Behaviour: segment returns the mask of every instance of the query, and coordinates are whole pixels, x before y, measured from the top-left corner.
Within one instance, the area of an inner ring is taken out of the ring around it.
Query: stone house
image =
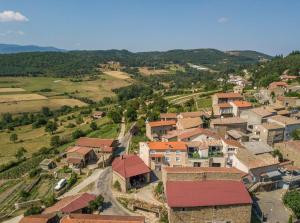
[[[113,162],[112,161],[113,177],[113,185],[117,180],[120,184],[122,193],[123,192],[127,192],[129,189],[134,188],[138,188],[150,182],[150,174],[151,170],[150,169],[143,161],[139,156],[135,155],[122,155],[122,156],[115,158]]]
[[[284,140],[288,140],[292,139],[292,134],[295,130],[300,129],[300,120],[299,120],[292,118],[284,116],[278,115],[274,116],[273,116],[269,118],[268,117],[268,122],[273,123],[275,123],[283,127],[284,127]]]
[[[243,96],[242,95],[238,93],[229,92],[227,93],[217,93],[213,95],[212,96],[212,105],[215,105],[224,103],[228,103],[230,102],[243,100]]]
[[[75,146],[68,149],[66,155],[67,153],[67,162],[71,167],[80,168],[84,168],[86,165],[91,164],[97,161],[97,157],[93,149],[89,147],[88,147]]]
[[[154,140],[160,140],[162,135],[166,134],[169,131],[175,130],[176,128],[176,121],[172,120],[168,120],[170,121],[162,121],[146,122],[146,136],[147,136],[149,140],[153,141]]]
[[[225,136],[227,131],[232,130],[237,130],[246,133],[247,131],[247,122],[248,120],[237,117],[227,117],[229,118],[224,118],[212,119],[210,123],[210,127],[213,129],[216,129],[217,133],[221,135],[221,136]]]
[[[186,143],[182,142],[141,142],[139,146],[139,155],[140,157],[149,168],[153,170],[160,170],[164,166],[186,166],[188,160],[187,147]]]
[[[264,124],[254,126],[253,133],[254,133],[254,137],[253,135],[252,138],[256,138],[261,141],[266,143],[269,145],[273,145],[274,143],[278,143],[283,141],[284,139],[284,127],[275,123],[262,123]]]
[[[96,111],[92,113],[92,118],[95,119],[99,119],[105,116],[106,113],[102,111]]]
[[[177,123],[176,124],[178,130],[181,130],[194,128],[198,128],[203,126],[203,122],[201,118],[197,117],[193,118],[182,118],[178,119]]]

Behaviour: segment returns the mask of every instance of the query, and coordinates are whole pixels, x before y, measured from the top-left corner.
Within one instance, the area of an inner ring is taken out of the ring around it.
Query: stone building
[[[160,140],[162,135],[166,134],[169,131],[175,130],[176,128],[176,121],[174,120],[171,120],[167,121],[162,121],[146,122],[146,136],[147,136],[149,140],[153,141],[154,140]]]
[[[294,165],[295,166],[300,167],[300,140],[296,140],[292,141],[289,141],[275,144],[274,147],[280,151],[283,156],[284,159],[293,161]]]

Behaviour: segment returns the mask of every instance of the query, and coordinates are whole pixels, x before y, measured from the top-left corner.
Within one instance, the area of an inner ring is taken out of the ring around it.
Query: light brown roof
[[[103,215],[81,214],[73,214],[65,216],[61,219],[61,223],[143,223],[145,222],[145,218],[141,216],[128,216],[108,215]]]
[[[151,126],[149,127],[153,127],[168,126],[172,126],[176,125],[176,121],[174,120],[169,120],[165,121],[157,121],[149,122],[147,123]]]
[[[261,124],[262,127],[269,130],[282,129],[284,129],[284,127],[275,123],[265,123]]]
[[[171,119],[169,118],[176,119],[177,118],[177,114],[175,113],[161,113],[160,116],[160,118],[168,118]]]
[[[97,148],[101,148],[103,152],[111,152],[113,151],[113,147],[114,141],[113,139],[106,139],[94,138],[82,137],[78,139],[75,144],[77,145],[75,146],[88,147]]]
[[[276,88],[277,87],[284,86],[282,87],[286,87],[289,85],[285,82],[281,82],[283,81],[279,82],[273,82],[269,84],[269,88],[272,89]]]
[[[299,120],[292,118],[284,116],[278,115],[274,116],[273,116],[268,119],[276,121],[285,125],[292,125],[299,124],[300,126],[300,120]]]
[[[216,133],[208,129],[200,128],[193,128],[191,129],[186,130],[183,132],[179,133],[178,137],[181,139],[185,139],[196,135],[206,135],[213,138],[218,139],[222,138]]]
[[[200,117],[197,117],[193,118],[184,118],[178,119],[177,125],[183,128],[183,129],[187,129],[191,128],[200,127],[203,123],[203,122]]]
[[[266,117],[271,116],[276,112],[275,110],[271,111],[272,110],[265,108],[267,107],[256,107],[258,108],[254,108],[249,111],[251,111],[258,115],[262,117]]]
[[[235,173],[239,174],[244,175],[245,173],[235,168],[217,167],[167,167],[167,166],[163,168],[164,171],[168,173]]]
[[[241,94],[239,93],[227,92],[229,93],[218,93],[215,95],[219,98],[243,98]]]
[[[200,150],[205,150],[212,146],[222,146],[222,141],[220,140],[209,139],[209,140],[196,141],[188,142],[187,143],[188,146],[191,147],[199,147]]]
[[[300,152],[300,140],[295,140],[291,141],[287,141],[275,144],[275,147],[279,147],[278,146],[283,148],[287,147],[287,148],[295,150]]]
[[[87,154],[92,150],[94,150],[90,147],[85,147],[77,146],[73,146],[75,147],[70,147],[67,151],[67,153],[77,153],[83,156]]]
[[[247,120],[237,117],[229,117],[227,118],[223,118],[213,119],[211,120],[211,124],[216,125],[223,125],[238,124],[247,123]]]
[[[241,149],[238,149],[236,156],[240,161],[250,169],[267,166],[273,165],[279,163],[276,157],[275,159],[271,154],[267,153],[256,155],[252,154],[251,152],[244,148],[239,148]]]
[[[228,145],[240,148],[244,147],[240,144],[241,143],[235,140],[227,139],[223,139],[223,142]]]
[[[204,116],[208,116],[207,115],[205,112],[201,111],[197,111],[193,112],[183,112],[179,114],[183,117],[181,118],[192,118]]]
[[[21,219],[19,223],[48,223],[48,221],[56,216],[56,214],[41,214],[39,215],[34,215],[26,216]]]

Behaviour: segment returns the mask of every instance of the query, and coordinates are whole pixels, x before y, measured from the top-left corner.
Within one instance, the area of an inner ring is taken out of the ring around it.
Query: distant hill
[[[33,45],[25,45],[7,44],[0,44],[0,54],[9,54],[14,53],[31,52],[61,52],[66,50],[59,49],[54,47],[44,47]]]
[[[237,50],[235,51],[225,51],[225,53],[228,53],[230,55],[240,56],[254,59],[255,60],[262,60],[260,61],[270,60],[272,57],[266,54],[255,51],[245,50]]]
[[[118,61],[123,65],[129,67],[139,67],[146,66],[158,68],[163,68],[165,64],[174,63],[184,65],[191,63],[197,65],[202,65],[211,69],[221,71],[238,68],[241,66],[256,64],[263,58],[269,60],[270,56],[254,51],[242,51],[237,55],[232,54],[214,49],[192,49],[190,50],[175,50],[165,51],[143,52],[134,53],[126,50],[106,50],[84,51],[49,52],[33,52],[10,54],[4,54],[0,55],[0,75],[4,75],[8,76],[13,75],[30,75],[39,76],[43,75],[66,76],[82,75],[94,73],[98,65],[110,61]]]

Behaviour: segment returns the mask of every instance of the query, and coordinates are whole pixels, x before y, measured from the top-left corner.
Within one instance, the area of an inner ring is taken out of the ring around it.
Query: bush
[[[74,140],[79,138],[85,136],[85,134],[82,130],[78,129],[76,130],[72,133],[72,137]]]
[[[157,195],[161,195],[163,192],[163,183],[164,182],[160,181],[155,188],[155,194]]]
[[[40,207],[35,206],[31,207],[24,212],[24,216],[35,215],[39,214],[44,210]]]
[[[66,127],[67,128],[73,128],[77,126],[73,123],[69,123]]]
[[[39,174],[42,170],[42,169],[38,167],[36,168],[35,168],[29,172],[29,177],[32,178]]]
[[[291,209],[297,218],[300,218],[300,192],[295,190],[287,192],[284,196],[283,199],[284,204],[290,208],[292,208]]]
[[[56,203],[57,201],[56,196],[55,198],[54,194],[52,194],[47,196],[42,200],[42,201],[45,206],[48,207],[49,207]]]
[[[77,181],[77,174],[73,172],[72,172],[70,177],[67,182],[68,186],[68,188],[72,187]]]
[[[22,190],[20,191],[20,195],[22,198],[26,198],[30,196],[30,193],[24,190]]]
[[[91,211],[95,211],[99,209],[101,207],[102,207],[104,200],[103,196],[101,195],[100,195],[94,200],[89,202],[89,209],[90,207]]]
[[[116,190],[121,191],[121,186],[119,182],[120,181],[115,181],[113,185],[113,186]]]

